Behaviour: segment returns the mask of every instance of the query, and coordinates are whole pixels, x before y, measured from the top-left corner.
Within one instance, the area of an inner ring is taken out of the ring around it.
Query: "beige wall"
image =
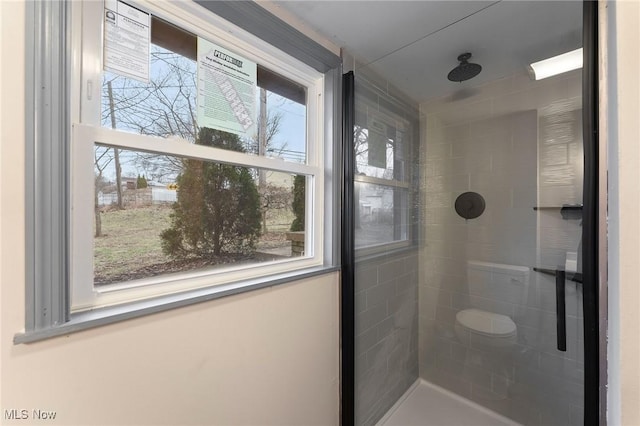
[[[639,425],[640,421],[640,282],[639,274],[640,256],[640,100],[640,80],[639,76],[640,62],[640,2],[636,0],[608,2],[610,14],[608,24],[615,27],[615,31],[609,31],[608,67],[609,81],[608,88],[610,92],[608,126],[610,171],[609,204],[609,335],[609,393],[608,416],[610,425]]]
[[[167,312],[27,345],[12,345],[13,335],[24,328],[24,93],[24,3],[0,1],[0,242],[0,360],[0,424],[32,424],[33,421],[4,421],[4,409],[37,409],[57,411],[56,420],[51,424],[182,424],[337,424],[339,405],[338,294],[338,273],[331,274]]]

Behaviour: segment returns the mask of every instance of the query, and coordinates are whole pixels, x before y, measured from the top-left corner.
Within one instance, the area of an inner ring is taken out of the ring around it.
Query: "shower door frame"
[[[343,150],[342,154],[343,164],[342,206],[341,273],[341,294],[340,301],[341,323],[341,366],[340,389],[340,424],[344,426],[355,425],[355,207],[354,203],[355,181],[354,131],[355,117],[355,78],[353,70],[343,75],[342,86]]]
[[[601,348],[601,327],[606,327],[606,308],[602,317],[599,299],[601,288],[606,286],[606,280],[600,274],[601,270],[600,263],[601,254],[600,237],[601,226],[606,227],[606,223],[601,222],[600,200],[604,198],[606,204],[606,193],[600,186],[600,176],[607,163],[600,164],[599,127],[599,90],[598,1],[584,0],[583,5],[583,76],[582,80],[584,169],[582,240],[584,343],[584,425],[606,424],[606,389],[606,375],[603,379],[605,383],[601,383],[601,368],[606,373],[606,359],[601,358],[601,352],[606,353],[606,344]],[[606,251],[606,244],[601,247]],[[601,360],[605,363],[601,367]]]
[[[601,306],[599,299],[606,295],[606,244],[600,244],[606,234],[606,186],[601,182],[606,176],[606,164],[603,160],[604,148],[599,146],[599,94],[598,1],[583,0],[583,51],[584,59],[582,80],[584,159],[582,247],[583,275],[584,359],[584,425],[606,424],[606,342],[605,337],[607,312],[605,306]],[[355,163],[353,154],[355,113],[355,74],[351,71],[343,75],[343,169],[341,275],[340,305],[341,319],[341,355],[340,422],[342,426],[355,425],[355,228],[354,183]]]

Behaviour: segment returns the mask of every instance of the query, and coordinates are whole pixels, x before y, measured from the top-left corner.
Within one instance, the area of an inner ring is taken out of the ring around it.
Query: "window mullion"
[[[408,189],[410,186],[408,182],[405,182],[396,180],[392,180],[362,175],[356,175],[353,181],[360,182],[389,187],[400,188],[404,188]]]
[[[151,152],[212,161],[261,169],[307,175],[316,175],[319,171],[317,166],[292,162],[207,146],[194,144],[179,138],[169,138],[165,139],[157,137],[119,131],[106,128],[83,125],[75,125],[74,130],[81,143],[97,143],[142,151]]]

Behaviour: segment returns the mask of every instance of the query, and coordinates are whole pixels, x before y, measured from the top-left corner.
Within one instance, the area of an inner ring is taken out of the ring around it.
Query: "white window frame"
[[[95,308],[142,300],[157,296],[231,283],[249,282],[253,279],[294,271],[300,271],[323,265],[325,249],[323,239],[325,222],[321,219],[325,211],[324,200],[324,106],[323,92],[325,85],[323,74],[191,2],[132,0],[128,3],[196,35],[221,45],[307,88],[307,162],[303,164],[192,144],[178,138],[165,139],[104,128],[101,123],[102,43],[103,3],[92,1],[74,4],[73,39],[72,99],[71,113],[73,125],[71,147],[72,156],[71,185],[71,312],[79,312]],[[95,288],[93,281],[93,207],[94,185],[93,157],[95,143],[126,149],[148,151],[307,176],[305,241],[307,249],[305,256],[266,263],[221,268],[213,271],[194,271],[142,279]]]
[[[253,2],[194,0],[195,4],[158,2],[158,10],[162,9],[164,14],[156,13],[160,18],[175,14],[179,5],[182,15],[194,14],[234,37],[247,29],[262,40],[252,40],[251,45],[263,52],[273,52],[280,59],[277,47],[324,76],[323,100],[318,99],[318,136],[323,138],[316,154],[324,157],[323,170],[324,188],[315,182],[309,193],[316,188],[324,189],[324,193],[309,194],[317,200],[321,197],[325,210],[310,217],[322,228],[314,229],[314,257],[323,253],[323,263],[319,266],[259,277],[253,279],[194,289],[89,310],[70,312],[72,221],[73,207],[71,202],[72,132],[83,132],[81,126],[87,126],[94,131],[97,126],[83,122],[74,130],[71,123],[81,123],[80,98],[90,101],[99,97],[100,52],[83,56],[78,47],[85,43],[100,42],[101,33],[95,33],[77,17],[90,10],[81,1],[69,0],[54,1],[33,0],[26,3],[25,26],[25,100],[26,104],[25,149],[25,327],[14,335],[14,344],[29,343],[245,292],[294,282],[339,270],[341,188],[344,183],[336,171],[341,169],[341,153],[338,143],[343,135],[340,116],[342,62],[337,53],[324,47]],[[143,5],[150,2],[134,2]]]
[[[412,239],[413,231],[411,221],[411,193],[411,170],[404,170],[407,175],[404,181],[400,181],[395,179],[388,179],[358,175],[354,175],[354,185],[358,183],[371,184],[395,189],[396,188],[407,190],[407,205],[402,207],[407,208],[406,227],[406,238],[402,239],[355,247],[355,256],[359,259],[380,254],[387,254],[393,251],[406,249],[412,247],[416,242]],[[383,110],[365,97],[361,96],[356,96],[356,111],[363,109],[365,113],[368,110],[374,111],[376,119],[389,126],[399,127],[399,123],[405,129],[411,126],[408,120],[399,116],[392,111]],[[405,141],[410,152],[409,157],[412,153],[413,148],[409,141]],[[407,166],[412,162],[407,158]]]

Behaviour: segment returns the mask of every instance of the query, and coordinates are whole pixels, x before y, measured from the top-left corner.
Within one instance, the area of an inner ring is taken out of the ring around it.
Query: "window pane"
[[[306,106],[260,87],[259,92],[260,101],[259,112],[263,107],[265,112],[258,118],[258,135],[250,141],[249,152],[274,158],[279,158],[290,161],[302,163],[306,162]],[[260,125],[264,120],[266,127]]]
[[[197,63],[197,37],[164,21],[152,17],[152,43],[150,51],[150,82],[143,82],[107,71],[103,72],[102,101],[102,126],[142,134],[164,137],[176,136],[197,144],[201,128],[197,121],[198,68]],[[257,82],[255,89],[255,116],[253,120],[256,124],[253,135],[238,137],[247,153],[298,162],[306,162],[306,91],[304,87],[258,65]]]
[[[107,71],[103,72],[102,99],[102,126],[142,134],[164,137],[177,136],[194,143],[197,134],[196,111],[196,98],[197,94],[196,79],[196,61],[170,51],[156,45],[152,45],[150,62],[151,70],[149,82],[143,82]]]
[[[370,120],[368,127],[356,125],[354,138],[356,166],[356,174],[371,177],[389,180],[407,181],[407,174],[405,168],[407,157],[405,137],[405,132],[399,130],[380,121]]]
[[[359,182],[355,182],[355,203],[356,209],[355,244],[356,248],[405,240],[408,238],[407,232],[408,214],[408,190],[404,188],[399,188]]]
[[[96,145],[95,152],[94,285],[104,285],[173,273],[276,261],[305,254],[305,197],[306,177],[290,174],[151,153],[119,149],[106,146]],[[226,140],[225,144],[229,149],[238,141]],[[120,164],[120,179],[116,170],[116,161]]]

